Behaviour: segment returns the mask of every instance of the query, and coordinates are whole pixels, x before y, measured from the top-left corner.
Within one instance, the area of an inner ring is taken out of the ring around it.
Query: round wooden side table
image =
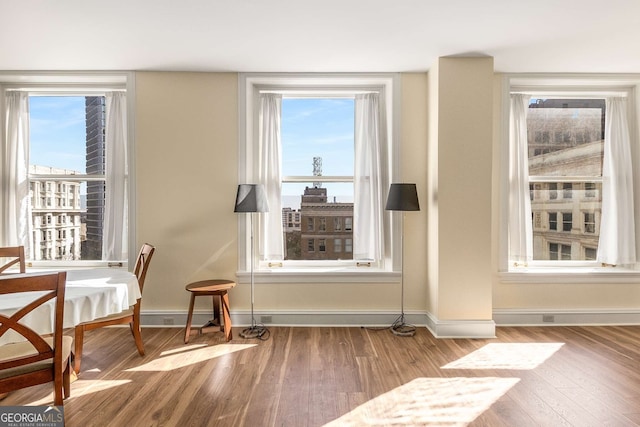
[[[234,281],[221,279],[212,279],[195,282],[186,285],[185,289],[191,293],[189,309],[185,332],[184,342],[188,344],[191,333],[191,327],[195,298],[201,296],[211,296],[213,301],[213,318],[200,328],[199,327],[197,333],[200,334],[219,330],[224,331],[225,339],[228,341],[232,339],[232,334],[228,291],[237,285]],[[222,307],[222,313],[220,311],[220,304]],[[219,316],[222,314],[222,319]]]

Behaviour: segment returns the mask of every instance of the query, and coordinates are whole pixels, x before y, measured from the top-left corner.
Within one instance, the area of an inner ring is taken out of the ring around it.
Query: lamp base
[[[390,329],[393,334],[399,336],[407,337],[412,336],[414,336],[416,332],[416,328],[414,326],[406,324],[407,323],[400,323],[398,324],[394,324]]]
[[[260,338],[268,332],[268,331],[265,327],[261,326],[253,326],[243,330],[239,335],[243,338],[248,339],[253,339]]]

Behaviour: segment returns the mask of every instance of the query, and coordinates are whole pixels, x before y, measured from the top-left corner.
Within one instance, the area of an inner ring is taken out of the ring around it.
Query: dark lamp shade
[[[419,211],[420,209],[417,193],[416,184],[398,183],[392,183],[390,187],[385,210],[400,211]]]
[[[269,210],[266,196],[263,185],[259,184],[240,184],[238,187],[235,205],[234,212],[238,213],[247,212],[268,212]]]

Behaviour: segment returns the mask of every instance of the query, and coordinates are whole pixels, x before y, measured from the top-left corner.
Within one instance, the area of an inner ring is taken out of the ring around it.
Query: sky
[[[283,176],[313,176],[313,157],[322,157],[322,176],[345,175],[352,176],[354,172],[354,100],[345,98],[331,99],[283,98],[282,105],[281,136],[282,146],[282,162]],[[283,189],[283,206],[297,209],[302,194],[306,185],[311,186],[311,184],[284,184]],[[330,202],[335,196],[339,202],[353,202],[353,184],[325,184]]]
[[[74,170],[84,173],[86,169],[85,164],[85,149],[86,141],[85,118],[85,104],[84,97],[70,96],[55,97],[49,96],[31,96],[29,100],[30,122],[30,164]]]

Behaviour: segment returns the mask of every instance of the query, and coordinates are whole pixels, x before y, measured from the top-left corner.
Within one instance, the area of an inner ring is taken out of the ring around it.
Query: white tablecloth
[[[124,311],[134,304],[141,295],[137,280],[134,274],[122,269],[104,268],[68,270],[65,292],[64,328],[71,328],[81,323]],[[21,323],[27,325],[41,334],[49,334],[53,332],[54,324],[54,302],[50,301],[22,319]],[[0,313],[8,316],[43,294],[40,292],[31,292],[16,296],[0,296]],[[13,331],[9,331],[0,338],[0,345],[14,341],[17,335]]]

